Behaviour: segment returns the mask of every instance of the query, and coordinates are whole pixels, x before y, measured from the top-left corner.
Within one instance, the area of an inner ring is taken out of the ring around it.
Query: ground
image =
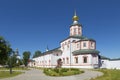
[[[83,70],[86,71],[82,74],[70,76],[60,77],[56,77],[47,76],[42,72],[44,71],[36,69],[32,69],[28,71],[27,71],[23,74],[19,75],[15,77],[10,78],[0,79],[1,80],[56,80],[56,79],[57,78],[57,80],[90,80],[88,79],[94,78],[98,76],[100,76],[104,74],[102,73],[97,71],[87,70]]]

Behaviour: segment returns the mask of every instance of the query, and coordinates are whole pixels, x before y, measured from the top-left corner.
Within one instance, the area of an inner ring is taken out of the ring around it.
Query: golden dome
[[[74,20],[72,21],[78,21],[79,19],[79,18],[76,14],[76,10],[74,14],[74,15],[72,19]]]
[[[78,21],[79,19],[79,17],[77,16],[73,16],[73,21]]]

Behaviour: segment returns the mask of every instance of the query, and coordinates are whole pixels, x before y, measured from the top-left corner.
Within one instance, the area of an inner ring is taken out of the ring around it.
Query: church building
[[[79,18],[76,14],[76,13],[75,11],[73,18],[72,17],[73,22],[70,26],[70,32],[68,37],[61,41],[60,42],[60,47],[56,48],[52,50],[49,50],[45,52],[41,55],[39,57],[33,58],[34,62],[35,63],[30,65],[30,66],[41,67],[56,67],[57,65],[57,60],[60,59],[62,60],[62,67],[68,68],[72,67],[70,68],[98,68],[99,66],[99,52],[100,51],[96,50],[96,41],[94,39],[83,36],[82,31],[82,24],[78,22]]]

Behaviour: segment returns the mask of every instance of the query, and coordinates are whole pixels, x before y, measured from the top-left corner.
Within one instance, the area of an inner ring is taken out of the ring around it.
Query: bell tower
[[[72,19],[73,21],[73,22],[71,26],[70,27],[70,36],[82,36],[82,25],[79,23],[78,22],[79,18],[76,14],[76,10]]]

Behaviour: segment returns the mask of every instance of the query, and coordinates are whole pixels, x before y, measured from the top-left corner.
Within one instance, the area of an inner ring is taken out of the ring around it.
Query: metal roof
[[[81,50],[77,50],[72,52],[74,55],[83,54],[89,54],[87,53],[93,54],[97,54],[101,53],[97,50],[93,49],[79,49]]]

